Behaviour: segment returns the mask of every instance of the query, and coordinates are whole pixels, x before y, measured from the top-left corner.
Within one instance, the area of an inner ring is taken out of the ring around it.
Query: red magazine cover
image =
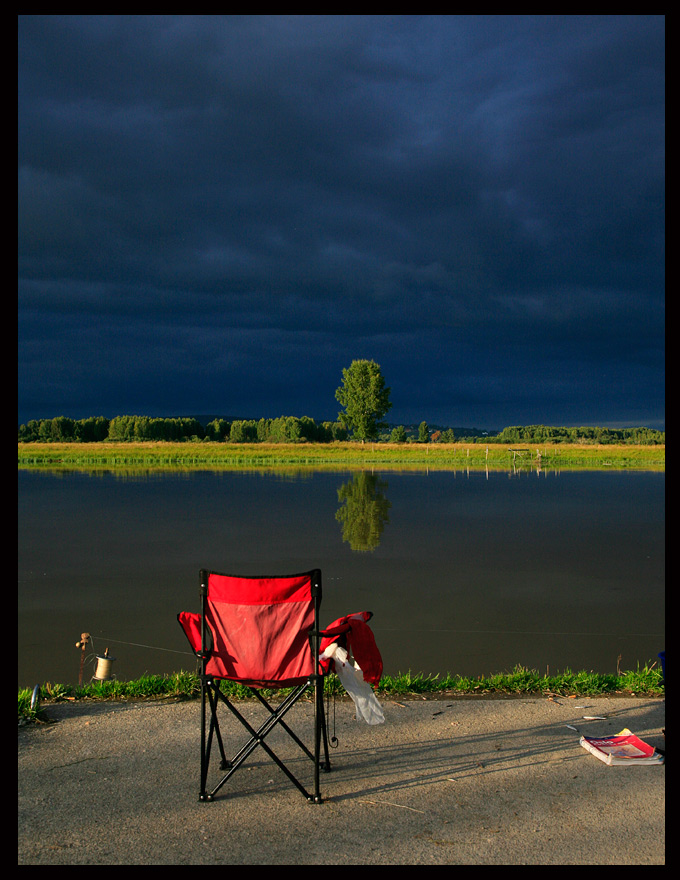
[[[640,739],[625,727],[619,734],[605,737],[591,737],[581,736],[580,743],[583,747],[600,760],[609,765],[623,765],[660,764],[664,763],[664,756],[656,751],[654,747]]]

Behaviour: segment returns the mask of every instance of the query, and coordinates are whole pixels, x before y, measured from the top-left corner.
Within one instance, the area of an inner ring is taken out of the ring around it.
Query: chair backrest
[[[200,575],[204,618],[212,636],[212,649],[205,668],[206,674],[256,686],[271,686],[280,687],[301,683],[316,671],[310,643],[310,630],[318,630],[317,616],[321,595],[321,574],[319,570],[281,577],[254,577],[234,576],[203,570]]]

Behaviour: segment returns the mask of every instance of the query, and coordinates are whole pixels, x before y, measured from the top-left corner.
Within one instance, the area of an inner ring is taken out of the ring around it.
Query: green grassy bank
[[[381,699],[440,698],[475,696],[547,696],[612,695],[617,694],[654,697],[662,696],[665,692],[661,671],[654,662],[632,671],[623,671],[618,674],[603,674],[583,671],[541,675],[537,671],[518,666],[511,672],[476,678],[448,675],[401,674],[383,677],[376,692]],[[20,722],[48,720],[44,707],[57,702],[70,701],[194,699],[201,693],[198,673],[182,671],[169,675],[146,675],[134,681],[118,681],[93,682],[80,686],[45,683],[39,687],[39,702],[31,708],[33,693],[32,689],[20,689],[18,693],[18,713]],[[222,681],[221,686],[225,694],[235,699],[246,699],[249,695],[247,690],[237,683]],[[325,693],[346,696],[338,678],[332,674],[325,679]]]
[[[293,467],[303,469],[377,467],[386,469],[423,468],[448,470],[479,469],[510,470],[514,469],[607,468],[665,469],[665,446],[550,444],[509,446],[505,444],[459,444],[325,443],[269,444],[265,443],[237,444],[213,442],[105,442],[97,443],[18,443],[18,464],[20,468],[77,469],[149,469],[260,469]]]

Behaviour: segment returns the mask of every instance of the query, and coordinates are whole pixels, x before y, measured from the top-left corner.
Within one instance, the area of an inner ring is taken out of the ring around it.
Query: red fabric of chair
[[[206,606],[206,619],[212,643],[204,672],[216,678],[238,681],[253,687],[286,687],[302,683],[314,672],[309,633],[314,624],[314,607],[310,574],[279,578],[255,578],[225,575],[210,572],[208,576]],[[200,656],[201,646],[200,616],[183,612],[177,617],[195,652]]]
[[[216,677],[239,681],[255,686],[289,686],[303,682],[315,671],[308,634],[314,623],[314,610],[310,576],[305,575],[288,578],[266,579],[251,579],[212,574],[209,578],[206,618],[212,632],[214,644],[205,672]]]

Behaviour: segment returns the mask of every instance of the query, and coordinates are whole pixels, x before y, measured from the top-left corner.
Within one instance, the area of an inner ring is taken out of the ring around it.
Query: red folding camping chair
[[[200,663],[201,697],[201,772],[199,801],[212,801],[219,790],[259,745],[310,802],[321,803],[319,777],[320,770],[329,771],[328,741],[323,700],[323,678],[326,671],[319,663],[321,633],[318,622],[321,593],[321,572],[317,570],[284,577],[242,577],[201,570],[200,575],[201,614],[181,612],[177,617]],[[311,794],[266,742],[266,738],[276,726],[282,727],[313,764],[313,790]],[[254,729],[219,687],[223,679],[244,684],[267,710],[266,721]],[[308,748],[282,719],[308,689],[313,689],[314,723],[312,749]],[[217,711],[220,704],[225,705],[247,730],[251,737],[229,761],[226,756]],[[221,757],[220,769],[227,771],[215,786],[208,790],[207,781],[211,751],[216,739]],[[292,689],[277,706],[273,706],[261,695],[261,689]]]

